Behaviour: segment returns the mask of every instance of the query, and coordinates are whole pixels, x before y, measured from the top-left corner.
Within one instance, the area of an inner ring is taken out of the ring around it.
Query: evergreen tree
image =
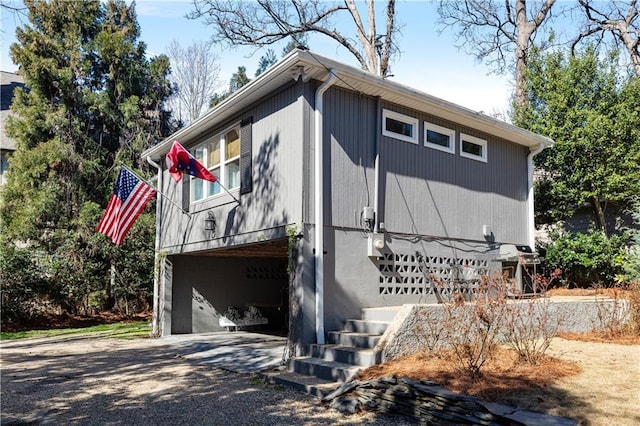
[[[619,68],[616,55],[604,59],[595,48],[589,47],[575,56],[568,55],[561,51],[546,54],[534,53],[529,60],[527,75],[528,106],[516,114],[518,125],[552,138],[557,144],[536,156],[540,178],[537,183],[536,209],[539,223],[550,223],[570,217],[575,211],[587,202],[592,208],[592,217],[597,229],[606,233],[605,212],[606,208],[625,209],[633,195],[640,194],[640,78]]]
[[[251,81],[249,77],[247,76],[246,71],[246,66],[239,66],[236,72],[232,76],[230,80],[229,88],[229,92],[232,93],[236,91]]]
[[[209,107],[212,108],[221,102],[233,93],[251,81],[251,79],[246,75],[246,66],[239,66],[237,70],[230,79],[229,86],[229,90],[221,94],[214,94],[211,98],[209,103]]]
[[[265,55],[260,58],[258,68],[255,73],[256,78],[265,71],[271,66],[275,64],[277,60],[275,53],[272,49],[268,49]]]
[[[283,57],[292,51],[298,48],[305,50],[309,50],[308,37],[306,33],[304,34],[293,35],[289,41],[282,50],[281,56]]]
[[[95,228],[113,190],[113,184],[121,162],[138,169],[144,167],[139,158],[141,151],[170,133],[169,115],[164,109],[164,102],[172,92],[168,80],[169,62],[165,55],[147,60],[145,44],[139,41],[140,31],[134,7],[121,0],[76,2],[61,0],[43,1],[27,0],[29,22],[16,30],[17,43],[11,45],[11,53],[29,90],[17,89],[12,107],[15,116],[7,122],[7,133],[17,141],[7,185],[2,189],[0,209],[3,244],[27,244],[46,270],[40,277],[47,282],[45,295],[69,311],[90,311],[92,306],[109,309],[115,300],[110,278],[110,264],[123,257],[137,258],[144,252],[153,251],[153,229],[140,233],[146,240],[129,250],[126,244],[120,248],[112,246]],[[149,288],[152,283],[147,274],[133,280]],[[152,220],[139,220],[141,226],[152,228]],[[3,286],[19,285],[14,282],[2,282]]]
[[[630,237],[630,245],[628,257],[628,261],[625,265],[625,270],[628,276],[629,281],[635,282],[637,291],[640,291],[640,195],[633,200],[632,204],[631,213],[635,226],[629,229]]]

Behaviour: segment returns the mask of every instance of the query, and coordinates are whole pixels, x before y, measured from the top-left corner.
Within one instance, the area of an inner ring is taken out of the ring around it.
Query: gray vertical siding
[[[527,149],[523,147],[432,116],[393,105],[383,103],[382,107],[419,119],[419,145],[382,136],[380,155],[381,179],[381,208],[380,217],[391,232],[483,241],[482,227],[489,224],[497,242],[526,243]],[[325,187],[327,202],[325,206],[326,226],[361,228],[360,215],[364,206],[373,206],[374,194],[374,179],[375,139],[377,132],[375,99],[333,87],[327,92],[325,103],[325,140],[330,142],[325,144]],[[424,120],[456,131],[455,155],[424,146]],[[488,159],[486,163],[461,157],[459,153],[460,132],[487,140]]]
[[[361,227],[360,215],[364,206],[374,206],[374,168],[376,133],[376,102],[374,98],[363,96],[343,90],[332,89],[325,94],[324,133],[325,143],[324,147],[325,169],[324,181],[325,199],[325,223],[340,227]]]
[[[383,136],[381,155],[382,171],[385,177],[384,217],[387,228],[391,231],[462,239],[483,240],[482,225],[489,225],[493,229],[496,241],[526,243],[527,152],[525,148],[431,116],[409,111],[398,111],[419,119],[420,144],[416,145]],[[455,154],[435,150],[424,146],[424,120],[456,130]],[[487,140],[487,163],[461,157],[459,143],[461,132]],[[388,105],[388,109],[396,109]]]
[[[273,229],[300,221],[302,214],[302,164],[304,133],[303,115],[304,103],[301,94],[302,83],[289,87],[265,99],[227,125],[252,117],[252,191],[239,197],[239,205],[227,196],[210,199],[190,205],[191,219],[169,204],[164,210],[163,223],[172,225],[163,227],[162,248],[174,252],[180,252],[209,249],[230,244],[226,237]],[[176,204],[181,204],[183,194],[182,185],[177,185],[165,170],[164,175],[163,190]],[[204,221],[209,211],[214,213],[217,224],[215,238],[211,238],[204,230]],[[224,127],[220,126],[197,140],[180,142],[188,148],[200,143]],[[262,236],[268,239],[268,233]]]

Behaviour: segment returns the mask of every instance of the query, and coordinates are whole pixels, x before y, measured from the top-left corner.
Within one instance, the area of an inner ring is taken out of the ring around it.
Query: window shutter
[[[190,179],[189,175],[183,174],[181,183],[182,183],[182,199],[181,201],[183,211],[189,212],[190,202]]]
[[[241,178],[240,187],[240,194],[245,194],[252,191],[252,125],[253,117],[248,118],[243,120],[242,119],[240,131],[240,174]]]

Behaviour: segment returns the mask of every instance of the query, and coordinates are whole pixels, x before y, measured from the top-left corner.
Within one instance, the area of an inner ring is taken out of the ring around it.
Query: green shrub
[[[34,312],[35,306],[34,301],[42,295],[46,288],[46,278],[33,255],[33,251],[26,248],[20,248],[3,241],[0,245],[0,286],[2,319],[3,323],[19,321],[30,318]]]
[[[566,286],[587,287],[595,285],[602,286],[609,286],[613,284],[616,277],[623,273],[626,260],[625,244],[628,238],[627,234],[615,235],[608,237],[600,232],[596,231],[589,233],[579,233],[571,235],[564,235],[556,237],[552,242],[545,247],[546,251],[543,266],[545,270],[550,271],[557,269],[562,271],[561,280]]]
[[[628,281],[637,283],[636,288],[640,283],[640,196],[632,204],[631,214],[634,222],[637,226],[634,228],[629,228],[628,231],[630,235],[630,246],[628,252],[627,261],[624,267]]]

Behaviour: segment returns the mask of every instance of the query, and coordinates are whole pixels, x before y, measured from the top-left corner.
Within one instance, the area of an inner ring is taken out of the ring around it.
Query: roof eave
[[[334,60],[305,50],[294,50],[276,64],[186,127],[179,130],[158,144],[142,152],[142,158],[150,157],[157,161],[168,152],[172,143],[176,140],[188,142],[222,122],[241,112],[246,107],[294,78],[296,68],[302,66],[311,79],[323,80],[331,69],[336,69],[339,78],[336,85],[353,90],[358,90],[367,95],[378,96],[387,101],[401,104],[416,110],[429,113],[448,120],[521,145],[533,148],[543,145],[547,147],[553,145],[553,140],[442,99]]]

